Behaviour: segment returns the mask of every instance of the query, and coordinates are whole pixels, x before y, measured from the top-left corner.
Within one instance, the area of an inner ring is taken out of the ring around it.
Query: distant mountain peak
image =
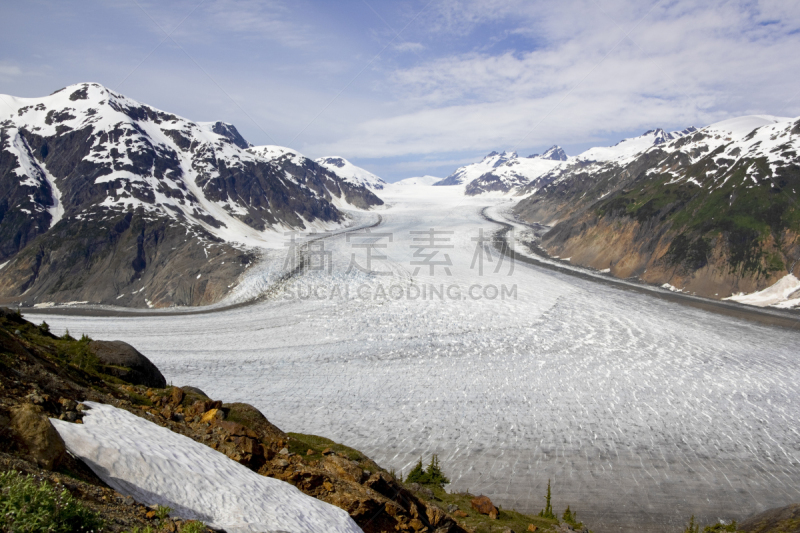
[[[564,150],[558,145],[554,145],[546,151],[542,155],[537,154],[533,154],[527,157],[530,158],[536,158],[553,160],[560,161],[566,161],[568,157]]]

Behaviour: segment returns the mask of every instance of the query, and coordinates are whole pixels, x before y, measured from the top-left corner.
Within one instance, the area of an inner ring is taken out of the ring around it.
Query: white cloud
[[[712,2],[701,5],[680,0],[643,7],[628,1],[605,2],[601,13],[593,2],[573,2],[566,8],[536,10],[538,3],[528,3],[516,13],[518,30],[532,31],[541,26],[548,28],[549,39],[532,51],[474,51],[431,60],[390,72],[382,90],[391,91],[404,107],[402,113],[375,118],[357,124],[348,136],[317,146],[317,150],[345,153],[352,157],[378,157],[557,144],[574,144],[608,136],[613,132],[704,124],[737,114],[762,113],[794,116],[800,114],[800,101],[791,99],[798,90],[795,73],[800,71],[800,32],[800,4],[769,1],[752,4],[744,2]],[[437,31],[480,24],[482,20],[507,20],[516,3],[448,2],[442,3],[433,23]],[[567,16],[570,6],[575,12]]]

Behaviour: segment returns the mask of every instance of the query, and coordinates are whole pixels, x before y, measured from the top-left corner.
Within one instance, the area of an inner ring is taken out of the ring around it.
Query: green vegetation
[[[427,469],[423,468],[421,458],[405,479],[405,483],[417,483],[427,485],[443,486],[451,481],[445,476],[440,467],[438,456],[433,454]]]
[[[468,530],[477,533],[487,533],[501,531],[505,528],[509,528],[516,532],[523,532],[528,530],[528,526],[532,524],[537,527],[539,531],[550,530],[560,522],[556,519],[546,519],[532,515],[528,515],[511,510],[499,509],[499,515],[495,521],[471,508],[471,501],[476,496],[468,493],[449,493],[441,486],[432,485],[427,487],[433,491],[434,497],[430,500],[444,509],[451,505],[455,505],[468,516],[458,518],[458,522]]]
[[[714,160],[714,153],[687,168],[686,176],[695,182],[671,183],[675,177],[668,174],[648,176],[640,179],[629,189],[613,195],[597,204],[596,213],[600,216],[626,216],[643,223],[668,223],[678,234],[665,257],[670,266],[681,266],[690,272],[706,265],[714,243],[721,239],[727,254],[728,266],[733,273],[764,275],[785,269],[783,241],[786,230],[800,233],[800,205],[797,191],[800,187],[800,172],[794,167],[774,175],[765,158],[742,161],[733,168],[721,172],[712,188],[706,175],[720,170]],[[759,183],[755,184],[747,171],[752,166],[758,169]],[[704,187],[698,187],[696,183],[703,183]]]
[[[32,533],[37,532],[68,533],[87,531],[99,531],[104,523],[98,515],[84,507],[81,503],[74,499],[66,489],[59,491],[45,482],[38,482],[31,476],[10,471],[0,474],[0,530],[15,533]]]
[[[162,521],[169,517],[169,514],[174,510],[167,506],[158,505],[155,511],[155,515],[158,520]]]
[[[328,448],[332,451],[349,459],[360,463],[368,460],[367,457],[357,450],[337,443],[329,439],[313,435],[309,435],[294,433],[287,433],[291,439],[288,447],[290,452],[296,453],[300,455],[306,455],[309,449],[313,451],[321,456],[322,451]]]
[[[693,239],[685,234],[681,234],[673,239],[668,250],[665,255],[665,259],[670,266],[681,266],[688,271],[693,271],[702,268],[708,263],[708,259],[711,252],[711,245],[709,239],[701,237]]]
[[[576,529],[580,529],[583,525],[577,518],[577,513],[572,511],[571,510],[569,505],[568,505],[562,516],[562,520]]]
[[[191,520],[184,523],[180,529],[180,533],[204,533],[207,529],[203,523],[199,521]]]
[[[695,518],[693,514],[690,519],[689,523],[685,529],[684,528],[684,533],[699,533],[699,524],[695,524]]]
[[[552,507],[551,502],[551,489],[550,480],[548,480],[547,492],[546,499],[546,505],[544,509],[540,512],[538,516],[548,519],[557,519]]]
[[[129,533],[155,533],[154,529],[150,526],[140,527],[136,527],[132,528]]]

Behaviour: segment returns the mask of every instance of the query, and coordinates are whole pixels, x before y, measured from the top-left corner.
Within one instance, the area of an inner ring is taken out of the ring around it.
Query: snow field
[[[325,532],[360,533],[360,529],[345,511],[304,494],[289,483],[259,475],[211,448],[113,406],[86,401],[91,408],[85,416],[82,425],[51,419],[71,453],[81,458],[109,486],[145,505],[164,505],[173,508],[172,515],[187,519],[195,519],[232,533],[252,533],[285,532],[300,533]]]

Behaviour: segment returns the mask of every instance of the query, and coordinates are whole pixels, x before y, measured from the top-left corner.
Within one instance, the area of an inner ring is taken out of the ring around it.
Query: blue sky
[[[609,145],[652,128],[677,129],[746,114],[800,116],[800,3],[787,0],[739,1],[684,1],[578,0],[561,2],[473,0],[396,1],[222,0],[155,2],[150,0],[22,2],[3,0],[0,4],[0,93],[31,97],[46,95],[65,85],[85,81],[99,82],[134,99],[197,121],[222,120],[233,123],[253,144],[277,144],[297,149],[309,157],[340,155],[390,181],[423,174],[443,176],[493,150],[515,150],[526,156],[558,143],[571,155],[595,145]]]

